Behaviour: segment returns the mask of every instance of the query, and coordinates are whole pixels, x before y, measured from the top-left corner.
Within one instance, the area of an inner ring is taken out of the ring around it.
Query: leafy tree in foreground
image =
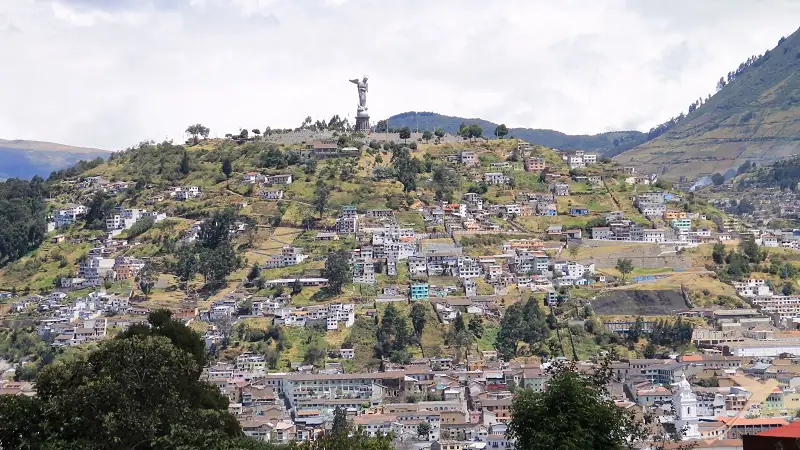
[[[612,375],[610,364],[606,359],[595,373],[580,373],[573,362],[556,365],[546,389],[542,393],[523,389],[514,399],[512,409],[512,419],[509,424],[507,436],[516,441],[516,448],[528,450],[563,450],[598,449],[619,450],[640,448],[644,442],[655,440],[655,448],[661,448],[660,442],[665,440],[658,436],[652,436],[643,422],[628,411],[617,407],[605,388]]]
[[[174,345],[165,337],[134,337],[106,341],[85,359],[45,367],[36,378],[37,395],[35,399],[0,403],[0,417],[11,417],[21,410],[26,413],[27,422],[22,430],[8,429],[21,424],[3,421],[2,448],[98,449],[125,448],[163,449],[170,448],[218,448],[226,441],[243,437],[235,417],[227,412],[227,401],[213,386],[197,381],[200,370],[192,356]]]

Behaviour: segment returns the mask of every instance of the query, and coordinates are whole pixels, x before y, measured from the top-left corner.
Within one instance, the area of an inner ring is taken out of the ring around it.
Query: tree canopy
[[[205,349],[199,336],[180,322],[172,320],[168,311],[156,311],[148,317],[152,328],[144,326],[133,327],[115,339],[106,340],[84,358],[57,362],[42,369],[36,377],[37,397],[0,396],[0,447],[5,448],[54,449],[94,449],[131,448],[144,449],[205,448],[257,448],[257,444],[246,440],[235,418],[227,410],[228,401],[214,386],[199,380],[205,358]]]
[[[515,447],[528,450],[629,449],[637,448],[651,437],[644,423],[628,411],[616,405],[605,387],[611,377],[611,369],[607,360],[593,373],[579,373],[574,362],[557,364],[544,391],[523,390],[513,400],[511,420],[508,427],[508,437],[515,440]]]

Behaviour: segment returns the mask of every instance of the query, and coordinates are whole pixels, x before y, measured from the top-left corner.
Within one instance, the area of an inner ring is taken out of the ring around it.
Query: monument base
[[[369,115],[364,117],[356,117],[355,131],[367,134],[370,132]]]

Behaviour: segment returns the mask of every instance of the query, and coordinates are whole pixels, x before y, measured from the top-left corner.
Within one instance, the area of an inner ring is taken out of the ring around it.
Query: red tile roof
[[[785,426],[765,431],[757,434],[757,436],[780,437],[800,438],[800,421],[797,421]]]

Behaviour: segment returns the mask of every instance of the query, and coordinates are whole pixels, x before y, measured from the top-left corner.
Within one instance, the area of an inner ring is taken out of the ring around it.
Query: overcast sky
[[[393,0],[0,0],[0,138],[33,139],[118,150],[146,139],[183,138],[183,130],[191,123],[201,122],[219,136],[242,128],[297,127],[304,117],[354,116],[358,95],[347,79],[370,75],[369,108],[373,121],[411,109],[487,119],[513,126],[549,128],[569,133],[592,133],[624,129],[644,130],[686,109],[692,101],[713,91],[716,80],[751,55],[775,46],[781,36],[791,34],[800,24],[800,0],[779,0]]]

